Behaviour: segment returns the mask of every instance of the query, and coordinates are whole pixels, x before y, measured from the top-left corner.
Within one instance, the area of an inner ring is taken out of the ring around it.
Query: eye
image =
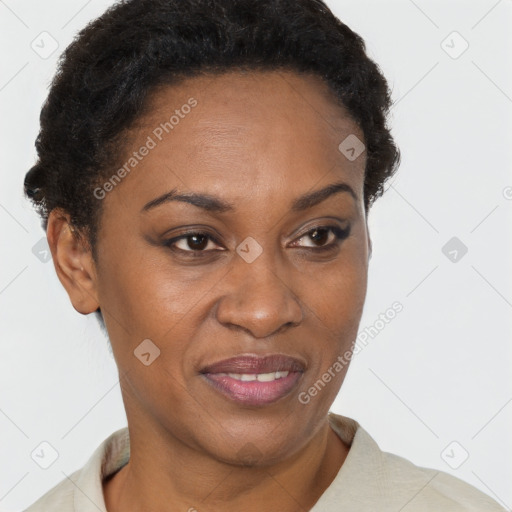
[[[205,232],[188,232],[164,242],[164,245],[168,247],[175,252],[184,253],[188,256],[197,257],[203,256],[206,253],[215,252],[215,246],[221,246],[214,237]],[[307,232],[295,241],[294,245],[298,242],[308,239],[312,241],[312,245],[298,246],[310,250],[316,251],[331,250],[339,246],[341,241],[349,236],[350,232],[350,227],[343,229],[336,225],[327,225],[325,226],[317,226]],[[226,249],[219,249],[222,251]]]
[[[304,235],[299,238],[298,242],[309,239],[313,241],[312,245],[306,246],[302,246],[307,249],[320,250],[326,250],[333,249],[340,245],[341,240],[347,238],[350,233],[350,227],[343,229],[336,225],[328,225],[324,226],[317,226],[310,230]]]
[[[207,233],[201,232],[188,232],[165,242],[165,245],[171,248],[171,250],[189,253],[193,256],[202,254],[199,253],[211,252],[212,246],[219,245],[213,237]],[[181,247],[177,245],[181,243]]]

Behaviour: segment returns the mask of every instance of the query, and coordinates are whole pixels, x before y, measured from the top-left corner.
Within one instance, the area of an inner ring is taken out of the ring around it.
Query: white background
[[[512,142],[511,0],[447,1],[331,1],[327,3],[341,20],[365,39],[369,55],[377,61],[391,85],[395,103],[390,121],[402,155],[402,166],[383,198],[379,199],[369,214],[373,245],[367,300],[360,330],[370,327],[397,300],[404,310],[375,335],[355,359],[332,410],[357,419],[383,448],[421,465],[451,473],[484,491],[509,509],[512,505],[512,344]],[[2,242],[0,273],[0,433],[0,512],[21,510],[86,462],[94,450],[110,433],[126,424],[115,365],[95,318],[82,316],[74,310],[49,261],[43,264],[31,251],[44,235],[38,218],[22,195],[23,177],[35,160],[34,141],[39,130],[38,117],[59,55],[79,29],[113,3],[108,1],[0,1],[1,72],[0,76],[1,146],[0,226]],[[60,457],[46,471],[34,463],[29,454],[44,440],[56,448]],[[59,48],[45,60],[30,47],[44,30],[58,42]],[[455,236],[469,249],[457,262],[450,261],[441,248]],[[454,440],[451,462],[467,451],[470,457],[457,469],[452,469],[440,454]],[[466,51],[454,59],[464,41],[451,32],[456,31],[470,44]]]

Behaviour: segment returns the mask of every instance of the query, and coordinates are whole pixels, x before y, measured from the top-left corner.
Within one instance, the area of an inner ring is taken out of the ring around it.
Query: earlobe
[[[88,314],[97,310],[99,306],[96,290],[96,277],[94,264],[90,250],[83,243],[70,223],[69,214],[54,208],[49,215],[47,229],[47,237],[57,275],[60,281],[66,290],[75,310],[83,314]]]

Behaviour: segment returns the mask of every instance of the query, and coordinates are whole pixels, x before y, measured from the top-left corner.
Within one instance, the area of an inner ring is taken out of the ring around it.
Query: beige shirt
[[[507,512],[496,501],[467,483],[445,472],[417,466],[402,457],[382,451],[368,433],[353,419],[329,412],[329,421],[340,438],[351,447],[345,460],[337,475],[310,512],[473,512]],[[119,469],[128,462],[130,449],[128,428],[126,427],[113,433],[97,448],[84,466],[59,483],[28,508],[25,512],[107,512],[102,489],[102,480]]]

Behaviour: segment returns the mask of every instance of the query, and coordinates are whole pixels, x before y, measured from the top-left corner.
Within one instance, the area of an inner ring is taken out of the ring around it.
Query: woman
[[[25,189],[41,215],[58,276],[76,310],[83,314],[95,312],[107,331],[118,368],[128,425],[105,439],[84,466],[29,507],[28,511],[262,511],[399,511],[499,511],[500,506],[478,490],[446,473],[414,465],[405,459],[381,451],[368,433],[353,419],[328,412],[347,372],[366,296],[368,262],[372,251],[366,214],[399,164],[399,153],[385,123],[391,100],[387,85],[376,64],[366,56],[363,40],[338,20],[320,0],[215,0],[132,0],[117,4],[85,28],[66,51],[41,114],[41,131],[36,143],[39,160],[26,176]]]

